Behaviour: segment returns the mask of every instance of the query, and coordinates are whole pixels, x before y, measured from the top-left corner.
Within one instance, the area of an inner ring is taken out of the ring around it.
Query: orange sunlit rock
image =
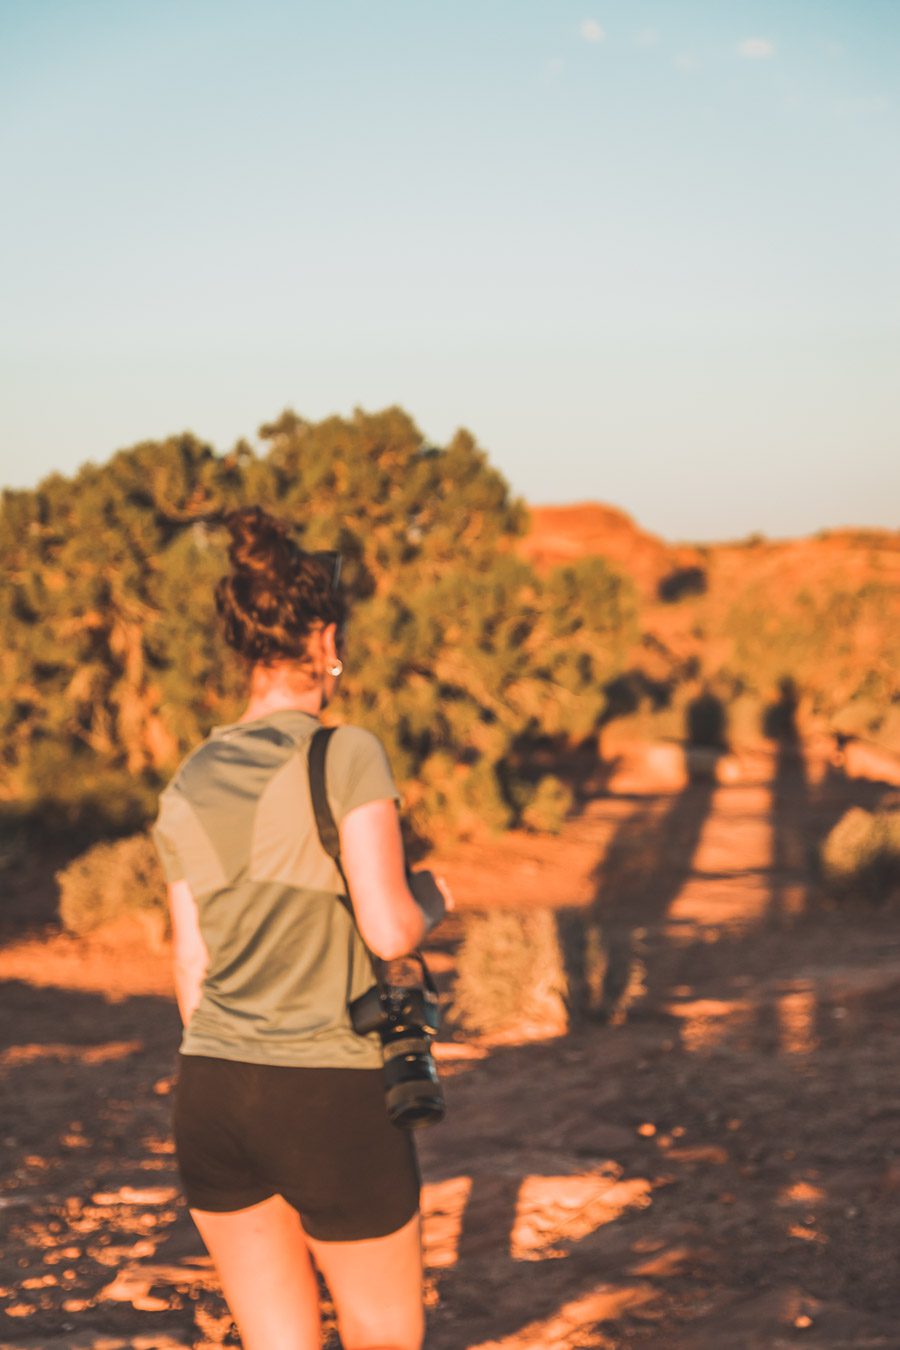
[[[657,537],[642,529],[624,512],[612,506],[595,502],[584,502],[563,506],[529,506],[529,531],[518,544],[518,551],[541,567],[551,566],[585,556],[598,555],[624,564],[645,590],[651,590],[680,554]]]

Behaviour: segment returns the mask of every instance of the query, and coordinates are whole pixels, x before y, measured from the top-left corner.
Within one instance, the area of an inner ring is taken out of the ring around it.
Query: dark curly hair
[[[297,545],[290,526],[255,505],[230,512],[223,521],[231,536],[229,555],[231,570],[216,584],[215,599],[227,642],[251,664],[271,664],[280,660],[305,661],[307,637],[314,625],[336,623],[340,634],[346,621],[346,605],[342,590],[332,588],[332,580],[323,562]]]

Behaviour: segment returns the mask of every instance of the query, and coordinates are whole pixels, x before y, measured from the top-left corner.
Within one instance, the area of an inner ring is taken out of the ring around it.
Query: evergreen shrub
[[[559,834],[574,803],[574,794],[571,788],[554,775],[546,775],[541,778],[533,795],[526,805],[522,814],[522,823],[532,831]]]
[[[5,491],[0,507],[0,800],[21,802],[43,824],[61,822],[101,838],[141,827],[154,814],[157,793],[179,762],[212,728],[236,719],[246,694],[244,670],[220,641],[213,603],[213,586],[227,565],[223,513],[254,502],[292,523],[304,548],[340,548],[351,607],[345,670],[334,720],[364,725],[382,737],[417,841],[496,832],[520,823],[532,792],[515,797],[508,785],[534,778],[536,749],[549,741],[561,754],[595,734],[606,710],[605,684],[623,668],[636,633],[636,598],[631,583],[595,557],[539,575],[513,551],[527,512],[468,432],[459,431],[445,448],[430,447],[401,408],[311,423],[289,411],[259,431],[267,449],[259,455],[243,442],[223,456],[188,433],[120,451],[105,465],[86,464],[72,479],[52,474],[31,491]],[[549,783],[531,807],[532,826],[561,819],[564,796]]]

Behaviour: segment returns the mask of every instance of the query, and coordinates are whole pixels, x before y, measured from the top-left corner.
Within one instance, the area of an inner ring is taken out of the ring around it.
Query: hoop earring
[[[327,668],[328,673],[334,677],[339,676],[343,670],[343,662],[338,658],[333,665],[329,665]]]

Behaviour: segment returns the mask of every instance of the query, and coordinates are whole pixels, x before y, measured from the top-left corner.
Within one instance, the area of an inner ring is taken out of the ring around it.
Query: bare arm
[[[199,925],[197,906],[187,881],[180,880],[168,885],[168,895],[173,934],[173,969],[177,1001],[183,1025],[187,1026],[200,1000],[202,983],[208,964],[208,953]]]
[[[354,808],[344,818],[339,828],[342,860],[360,932],[369,949],[382,960],[393,960],[415,949],[453,903],[446,886],[425,873],[414,874],[415,897],[407,879],[398,811],[394,800],[375,800]]]

